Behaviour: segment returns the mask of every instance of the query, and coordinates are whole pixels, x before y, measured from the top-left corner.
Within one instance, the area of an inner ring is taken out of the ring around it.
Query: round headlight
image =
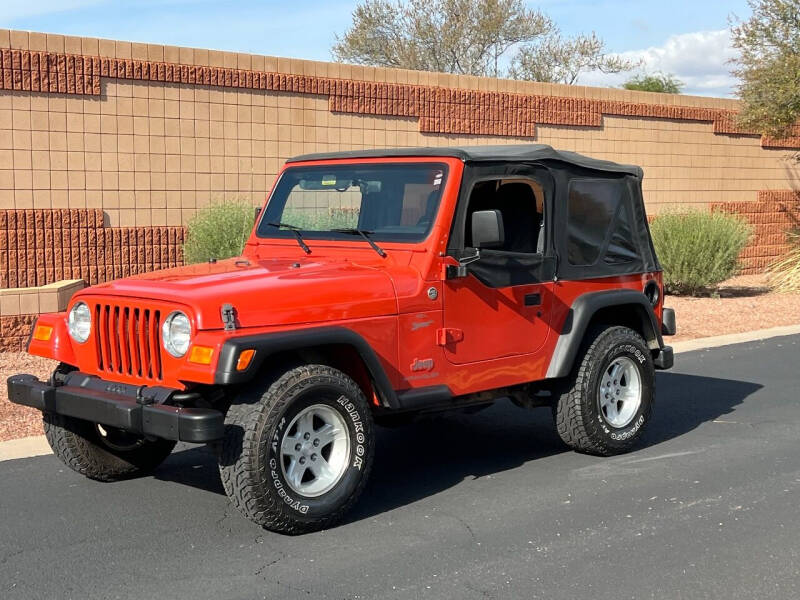
[[[68,330],[71,337],[76,341],[80,343],[86,342],[89,337],[91,330],[91,311],[85,302],[77,302],[72,308],[68,315]]]
[[[164,348],[174,357],[179,358],[185,355],[189,348],[191,337],[191,325],[188,317],[183,313],[179,311],[174,311],[168,315],[162,326],[162,337]]]

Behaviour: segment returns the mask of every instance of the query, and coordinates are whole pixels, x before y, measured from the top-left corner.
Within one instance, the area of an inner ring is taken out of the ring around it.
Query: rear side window
[[[567,222],[567,258],[570,265],[583,266],[594,265],[602,257],[607,264],[618,264],[637,259],[636,247],[633,242],[627,203],[626,187],[623,180],[611,179],[575,179],[570,182],[568,199]]]

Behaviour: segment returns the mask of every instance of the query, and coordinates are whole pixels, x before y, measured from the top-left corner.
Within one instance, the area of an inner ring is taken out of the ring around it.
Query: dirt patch
[[[675,309],[678,330],[677,335],[666,339],[667,343],[785,325],[800,324],[800,294],[777,294],[769,291],[764,276],[752,275],[733,278],[722,285],[716,293],[700,298],[670,296],[666,297],[666,305]],[[0,352],[0,441],[42,434],[41,412],[13,404],[8,401],[5,381],[10,375],[18,373],[31,373],[40,378],[48,378],[57,363],[48,359],[33,357],[21,352]]]
[[[6,380],[9,376],[20,373],[29,373],[45,379],[49,377],[57,363],[49,359],[31,356],[23,352],[1,352],[0,357],[0,441],[42,434],[41,412],[30,408],[10,403],[8,399]]]
[[[800,294],[782,294],[770,292],[766,279],[763,275],[749,275],[736,277],[722,284],[717,292],[705,297],[666,296],[665,305],[676,309],[677,335],[667,339],[667,343],[788,325],[800,324]]]

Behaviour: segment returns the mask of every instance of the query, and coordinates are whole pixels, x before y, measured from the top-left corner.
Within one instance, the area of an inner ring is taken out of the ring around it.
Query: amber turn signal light
[[[192,346],[189,356],[189,362],[206,365],[210,364],[214,353],[214,349],[210,347],[200,346]]]
[[[53,326],[43,325],[37,324],[34,330],[33,338],[38,341],[48,341],[51,339],[53,331]]]
[[[246,370],[249,366],[255,354],[255,349],[248,349],[241,352],[238,358],[236,366],[236,371],[242,371]]]

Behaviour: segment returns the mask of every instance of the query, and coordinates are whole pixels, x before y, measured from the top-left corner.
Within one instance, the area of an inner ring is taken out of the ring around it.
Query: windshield
[[[304,239],[354,239],[345,230],[360,230],[368,234],[371,239],[381,241],[415,242],[423,240],[429,232],[436,215],[445,181],[447,165],[435,163],[411,164],[383,163],[358,165],[336,165],[288,168],[283,174],[275,188],[259,223],[256,236],[264,238],[288,238],[294,235],[291,229],[301,232]]]

